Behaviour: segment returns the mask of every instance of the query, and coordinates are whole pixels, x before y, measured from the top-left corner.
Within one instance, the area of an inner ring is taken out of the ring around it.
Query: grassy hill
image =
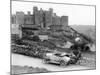
[[[95,26],[91,25],[70,25],[70,26],[80,33],[82,33],[92,38],[95,44],[96,39],[95,34],[96,36],[95,31]]]

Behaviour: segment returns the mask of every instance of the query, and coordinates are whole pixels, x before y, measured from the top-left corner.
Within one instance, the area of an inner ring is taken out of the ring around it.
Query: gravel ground
[[[23,66],[14,65],[10,67],[12,68],[11,73],[11,74],[15,75],[17,74],[21,74],[24,73],[22,74],[29,73],[39,73],[50,72],[47,70],[48,69],[35,67]]]
[[[86,53],[82,53],[83,58],[82,59],[80,62],[82,62],[79,64],[83,66],[90,67],[92,69],[96,69],[96,53],[94,52],[88,52]]]

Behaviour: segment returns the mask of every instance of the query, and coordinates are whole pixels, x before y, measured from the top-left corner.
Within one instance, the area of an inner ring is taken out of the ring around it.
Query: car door
[[[53,60],[57,62],[60,61],[61,57],[57,54],[54,54],[52,58]]]

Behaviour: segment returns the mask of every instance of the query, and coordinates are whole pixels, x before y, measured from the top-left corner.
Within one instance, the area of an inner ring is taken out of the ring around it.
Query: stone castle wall
[[[11,16],[12,21],[11,19],[12,24],[19,24],[32,25],[41,25],[41,27],[47,27],[51,25],[62,25],[67,26],[68,24],[68,16],[61,16],[61,17],[56,15],[56,13],[53,13],[53,9],[51,7],[48,11],[42,10],[42,7],[39,11],[37,7],[33,7],[33,13],[32,14],[28,11],[27,15],[26,13],[25,15],[24,12],[16,12],[16,14]]]

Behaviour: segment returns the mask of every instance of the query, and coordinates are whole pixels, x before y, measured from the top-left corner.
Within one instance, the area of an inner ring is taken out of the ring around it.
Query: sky
[[[30,11],[32,14],[33,10],[33,7],[36,6],[38,7],[38,9],[42,8],[44,10],[49,10],[49,8],[53,8],[53,12],[57,14],[59,16],[69,16],[69,25],[95,25],[95,7],[93,6],[88,6],[74,5],[61,4],[57,4],[43,3],[29,2],[14,1],[12,1],[12,14],[14,14],[18,11],[24,11],[22,12],[27,13],[27,11]]]

